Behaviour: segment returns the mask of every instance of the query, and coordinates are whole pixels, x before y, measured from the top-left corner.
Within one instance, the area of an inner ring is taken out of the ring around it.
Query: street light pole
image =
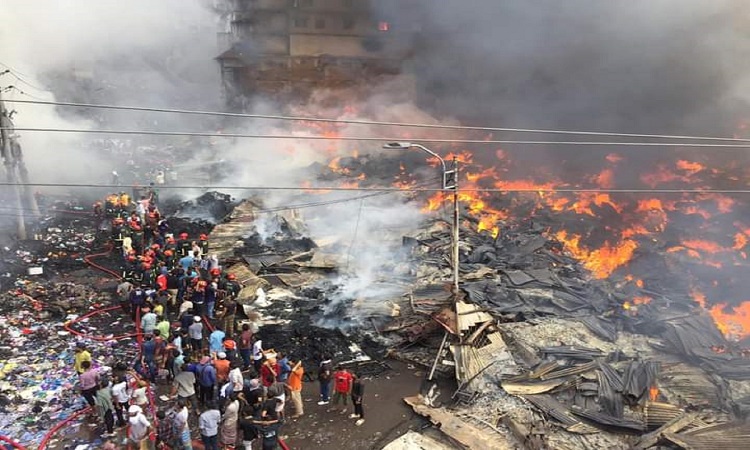
[[[445,192],[449,190],[453,192],[453,208],[452,233],[451,260],[453,272],[452,275],[452,288],[456,302],[458,301],[459,287],[459,267],[460,263],[459,258],[459,220],[460,222],[458,197],[459,193],[458,176],[459,174],[458,161],[454,155],[452,167],[449,171],[445,161],[441,156],[424,146],[419,144],[407,142],[396,142],[386,144],[382,147],[388,149],[400,149],[404,150],[412,148],[416,148],[438,159],[442,168],[442,188]]]
[[[459,267],[460,263],[459,258],[459,204],[458,200],[459,188],[459,177],[458,160],[454,155],[453,162],[453,188],[453,201],[452,244],[453,283],[453,289],[456,300],[458,302],[459,286]]]

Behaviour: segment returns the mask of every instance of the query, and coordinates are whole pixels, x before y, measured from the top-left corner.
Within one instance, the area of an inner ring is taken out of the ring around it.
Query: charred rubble
[[[456,415],[499,443],[512,439],[526,448],[648,448],[658,444],[679,448],[710,448],[720,441],[723,448],[742,448],[748,428],[745,423],[750,375],[750,360],[743,346],[727,340],[704,309],[698,306],[678,282],[673,290],[641,288],[617,273],[605,280],[596,280],[548,233],[549,227],[539,215],[532,220],[508,221],[498,238],[465,225],[461,229],[461,296],[454,310],[453,297],[443,281],[450,277],[450,264],[444,257],[450,246],[450,226],[442,221],[404,238],[404,243],[413,249],[417,286],[402,305],[402,315],[384,329],[399,334],[404,340],[391,351],[393,355],[426,368],[437,362],[437,374],[456,378],[458,386],[443,403]],[[447,331],[458,342],[439,353],[441,338]],[[418,408],[427,400],[414,398],[406,401],[428,416],[433,413]],[[665,286],[669,285],[670,273],[659,273]],[[648,296],[652,300],[639,304],[633,300]]]

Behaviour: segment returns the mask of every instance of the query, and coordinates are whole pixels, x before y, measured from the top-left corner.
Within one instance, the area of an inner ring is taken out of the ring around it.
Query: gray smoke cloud
[[[707,2],[698,0],[639,0],[624,2],[601,2],[593,0],[549,1],[444,0],[437,2],[406,2],[411,8],[396,14],[408,14],[421,30],[414,62],[428,99],[434,108],[477,122],[501,121],[506,126],[570,127],[625,132],[655,132],[675,130],[716,132],[735,125],[730,120],[735,109],[747,99],[749,10],[744,2],[725,0]]]
[[[0,10],[0,19],[5,24],[0,31],[0,63],[14,71],[0,78],[0,86],[13,85],[27,94],[11,91],[5,95],[7,100],[37,98],[41,99],[105,104],[218,108],[221,104],[219,76],[214,58],[217,53],[217,14],[210,2],[170,0],[155,2],[140,0],[127,2],[71,0],[51,2],[40,0],[6,0]],[[142,145],[184,145],[184,140],[172,139],[125,138],[109,135],[72,135],[24,132],[21,141],[34,181],[108,182],[113,165],[112,150],[118,148],[127,150]],[[8,105],[16,111],[15,122],[17,127],[161,129],[216,128],[213,121],[186,116],[95,110],[65,109],[14,103]],[[107,139],[98,151],[90,151],[95,139]]]

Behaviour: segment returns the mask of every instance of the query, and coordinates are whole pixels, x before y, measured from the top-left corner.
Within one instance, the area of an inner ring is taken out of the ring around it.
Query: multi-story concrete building
[[[243,99],[255,96],[271,96],[279,100],[306,99],[315,88],[342,88],[372,83],[380,79],[400,74],[402,70],[402,62],[411,52],[411,37],[415,30],[414,23],[399,23],[396,16],[389,17],[380,11],[389,11],[387,3],[392,3],[392,11],[398,11],[398,0],[233,0],[228,20],[230,24],[224,37],[229,49],[218,56],[227,100],[230,106],[241,109]]]

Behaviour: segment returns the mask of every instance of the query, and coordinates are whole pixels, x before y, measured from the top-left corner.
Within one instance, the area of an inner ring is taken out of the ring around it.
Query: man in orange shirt
[[[288,386],[290,390],[290,396],[294,411],[294,415],[290,418],[296,418],[301,416],[304,414],[303,409],[303,403],[301,395],[302,389],[302,382],[304,373],[304,369],[301,364],[301,360],[293,365],[287,381]]]
[[[216,372],[217,384],[220,386],[227,382],[230,369],[230,361],[226,357],[226,352],[220,351],[217,355],[218,359],[214,360],[214,365]]]

